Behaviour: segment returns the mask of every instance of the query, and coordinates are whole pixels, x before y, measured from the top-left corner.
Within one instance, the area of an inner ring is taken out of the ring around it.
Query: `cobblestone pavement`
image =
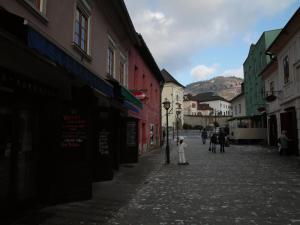
[[[214,154],[208,151],[208,144],[203,146],[197,133],[191,134],[185,140],[189,146],[186,155],[190,165],[186,166],[177,165],[177,152],[173,141],[171,141],[171,164],[164,165],[164,152],[158,151],[144,155],[137,164],[123,166],[113,181],[94,184],[94,198],[88,201],[77,202],[49,207],[34,213],[13,224],[18,225],[165,225],[190,225],[203,224],[216,225],[255,224],[260,225],[267,224],[288,225],[300,224],[300,159],[296,157],[279,156],[275,150],[256,146],[231,146],[225,149],[225,153],[218,153]]]
[[[200,139],[195,137],[186,138],[189,148],[186,154],[190,165],[186,166],[178,166],[176,160],[173,149],[172,164],[164,166],[159,170],[153,172],[147,178],[146,184],[141,187],[129,204],[120,209],[106,225],[184,225],[207,224],[211,225],[258,224],[256,225],[269,224],[285,225],[290,224],[300,224],[300,160],[296,157],[280,157],[275,150],[254,146],[231,146],[225,149],[225,153],[218,152],[215,154],[208,151],[208,144],[204,146],[200,143]]]

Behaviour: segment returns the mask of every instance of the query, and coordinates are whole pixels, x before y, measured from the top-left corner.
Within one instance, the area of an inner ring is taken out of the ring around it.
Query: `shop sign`
[[[132,92],[135,97],[140,100],[142,100],[146,98],[146,94],[142,91],[134,91]]]

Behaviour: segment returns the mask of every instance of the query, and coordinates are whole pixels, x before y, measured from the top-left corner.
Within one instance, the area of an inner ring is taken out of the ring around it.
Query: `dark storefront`
[[[114,95],[112,85],[96,76],[46,38],[31,28],[24,25],[23,19],[1,10],[0,37],[0,159],[0,211],[5,212],[16,212],[16,209],[23,209],[37,203],[49,204],[59,202],[90,198],[92,193],[92,182],[96,180],[107,180],[113,178],[113,154],[111,124],[114,120],[110,103]],[[8,25],[2,21],[10,21]]]
[[[296,111],[294,107],[291,107],[286,109],[285,108],[285,112],[280,114],[281,128],[281,132],[284,130],[288,131],[287,132],[287,137],[290,139],[289,144],[288,154],[292,154],[299,155],[298,144],[298,137],[297,122]]]

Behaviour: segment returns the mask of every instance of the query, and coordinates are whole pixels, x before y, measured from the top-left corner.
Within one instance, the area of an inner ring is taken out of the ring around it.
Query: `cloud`
[[[148,46],[160,67],[170,68],[174,71],[190,64],[191,56],[196,53],[200,53],[204,49],[214,45],[226,44],[235,38],[240,35],[245,37],[244,40],[248,41],[253,40],[249,34],[249,29],[253,28],[259,20],[263,19],[273,18],[276,14],[285,10],[298,0],[287,0],[274,2],[274,0],[245,0],[241,2],[240,0],[215,0],[211,1],[203,0],[138,0],[125,0],[132,19],[137,31],[142,34]]]
[[[209,78],[211,76],[216,72],[216,67],[215,65],[211,67],[209,67],[205,65],[199,65],[195,67],[191,70],[191,73],[195,80],[199,81],[200,80],[205,80]]]

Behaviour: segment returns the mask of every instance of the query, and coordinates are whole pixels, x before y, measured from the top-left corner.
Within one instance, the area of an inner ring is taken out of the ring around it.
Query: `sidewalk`
[[[164,147],[144,154],[139,158],[138,164],[129,164],[121,165],[120,170],[115,175],[112,181],[93,183],[93,198],[90,200],[57,205],[45,208],[31,213],[12,224],[15,225],[103,225],[121,208],[127,204],[135,195],[138,189],[147,183],[147,178],[152,172],[152,174],[158,171],[164,165],[165,159],[165,151]],[[175,151],[171,150],[171,154]]]

